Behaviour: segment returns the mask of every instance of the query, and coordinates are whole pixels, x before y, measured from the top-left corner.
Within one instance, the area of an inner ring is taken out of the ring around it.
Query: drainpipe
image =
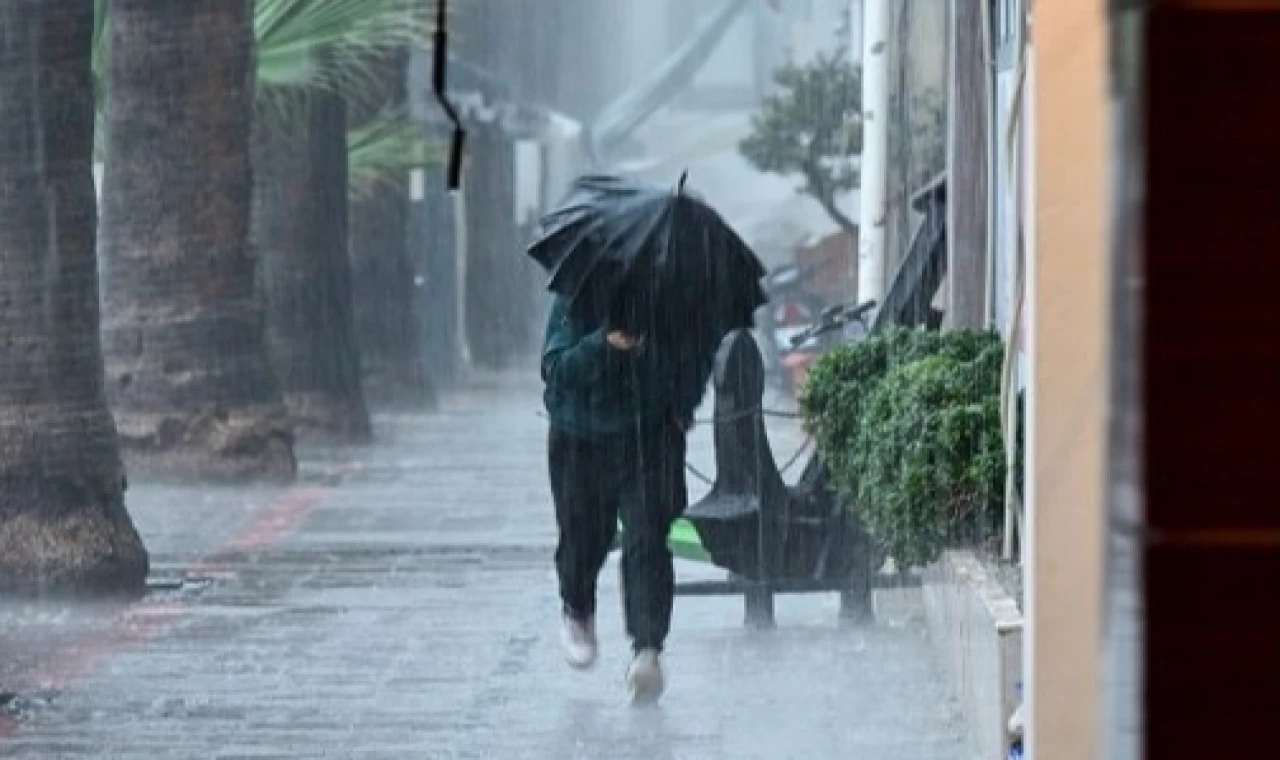
[[[888,32],[890,11],[889,0],[863,0],[862,15],[862,85],[863,151],[860,163],[861,171],[858,254],[858,301],[882,300],[885,284],[885,236],[887,217],[888,84],[887,79]]]

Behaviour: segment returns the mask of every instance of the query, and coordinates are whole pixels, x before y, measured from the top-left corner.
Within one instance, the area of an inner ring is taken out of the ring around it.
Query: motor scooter
[[[789,375],[789,387],[798,394],[812,368],[826,352],[841,344],[856,341],[865,336],[870,329],[865,317],[877,306],[877,301],[868,301],[855,306],[840,304],[833,305],[823,310],[812,325],[789,337],[789,348],[782,354],[781,363]]]
[[[793,392],[792,383],[793,371],[783,364],[783,357],[793,350],[791,339],[816,324],[827,305],[825,300],[809,291],[804,284],[813,271],[792,263],[775,269],[766,277],[764,285],[769,301],[762,309],[759,317],[760,343],[768,378],[772,385],[789,394]]]

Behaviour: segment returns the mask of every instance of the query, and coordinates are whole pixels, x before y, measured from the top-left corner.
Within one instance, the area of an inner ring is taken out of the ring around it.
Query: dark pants
[[[650,430],[603,439],[586,439],[553,429],[549,438],[550,477],[560,535],[555,557],[562,599],[567,613],[580,618],[595,614],[597,578],[615,538],[617,521],[621,518],[623,529],[621,570],[626,627],[635,649],[661,649],[669,630],[674,596],[674,562],[666,541],[671,525],[684,511],[688,501],[684,473],[686,443],[684,433],[671,422]]]

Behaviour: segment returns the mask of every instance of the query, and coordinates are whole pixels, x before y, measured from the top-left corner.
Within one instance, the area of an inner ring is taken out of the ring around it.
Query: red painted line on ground
[[[70,686],[85,679],[114,656],[167,633],[194,606],[191,600],[144,601],[129,606],[116,615],[103,632],[96,632],[85,640],[54,651],[49,663],[19,675],[14,685],[19,693],[27,691],[64,691]],[[308,515],[331,495],[331,489],[315,487],[298,487],[290,490],[257,513],[246,527],[189,571],[191,576],[225,570],[229,555],[261,551],[277,544],[303,522]],[[11,735],[18,729],[16,721],[0,721],[0,737]]]
[[[303,521],[308,514],[331,495],[332,489],[317,487],[298,487],[286,492],[255,517],[247,527],[227,542],[208,560],[198,566],[197,573],[219,569],[220,563],[217,558],[231,554],[258,551],[273,546],[290,533]]]

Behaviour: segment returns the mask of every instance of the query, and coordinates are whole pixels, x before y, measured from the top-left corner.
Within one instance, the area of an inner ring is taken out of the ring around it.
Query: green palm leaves
[[[437,147],[423,138],[421,129],[401,111],[382,112],[367,124],[350,130],[348,134],[348,172],[352,194],[359,197],[367,196],[390,178],[402,174],[404,170],[435,164],[441,159]]]
[[[369,66],[371,61],[395,48],[425,43],[428,31],[428,3],[424,0],[255,0],[254,20],[257,42],[259,88],[267,95],[275,88],[295,86],[317,86],[335,89],[346,95],[353,95],[374,76]],[[326,51],[330,54],[322,58],[317,51]]]

